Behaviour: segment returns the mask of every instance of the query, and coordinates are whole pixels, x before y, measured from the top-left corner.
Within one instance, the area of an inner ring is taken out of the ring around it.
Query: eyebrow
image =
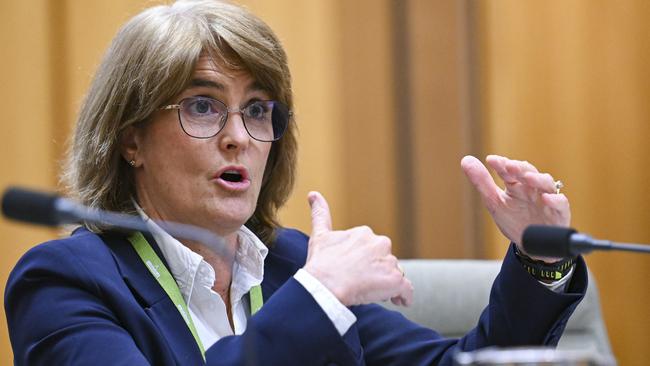
[[[190,81],[190,87],[203,87],[214,88],[223,91],[227,88],[223,84],[210,80],[199,78],[195,78]],[[257,91],[268,92],[268,89],[263,87],[258,81],[255,81],[247,87],[247,91]]]
[[[190,87],[206,87],[213,88],[221,90],[225,90],[225,86],[221,84],[210,80],[204,79],[195,78],[190,81]]]

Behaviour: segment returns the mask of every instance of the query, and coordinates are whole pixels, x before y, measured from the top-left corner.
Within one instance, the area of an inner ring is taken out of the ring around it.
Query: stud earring
[[[132,167],[135,167],[136,163],[135,160],[131,160],[127,163]]]

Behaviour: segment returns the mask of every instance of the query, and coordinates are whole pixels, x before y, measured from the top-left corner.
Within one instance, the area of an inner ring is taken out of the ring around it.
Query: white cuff
[[[294,276],[294,277],[313,297],[332,322],[341,336],[343,336],[356,321],[356,316],[346,307],[321,283],[304,269],[299,269]]]
[[[555,281],[551,283],[547,283],[540,281],[539,282],[548,289],[554,292],[559,293],[565,293],[566,291],[567,286],[571,279],[575,268],[575,264],[570,270],[568,274],[561,279],[557,281]]]

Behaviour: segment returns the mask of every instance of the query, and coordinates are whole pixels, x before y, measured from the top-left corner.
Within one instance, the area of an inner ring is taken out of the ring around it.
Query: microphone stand
[[[62,223],[77,223],[81,221],[98,224],[109,225],[117,229],[123,230],[138,231],[151,234],[151,231],[147,224],[141,217],[137,216],[106,211],[81,205],[66,199],[58,199],[55,203],[55,207]],[[222,238],[206,229],[192,225],[160,220],[152,220],[173,237],[183,239],[200,242],[208,246],[221,255],[228,255],[230,251]]]
[[[650,253],[650,245],[637,244],[633,243],[618,243],[607,240],[602,240],[594,239],[587,235],[579,233],[571,234],[570,243],[572,249],[579,253],[585,254],[595,250],[609,251],[614,250],[643,253]]]

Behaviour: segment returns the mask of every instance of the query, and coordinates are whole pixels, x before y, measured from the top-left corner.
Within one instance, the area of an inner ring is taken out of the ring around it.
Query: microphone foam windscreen
[[[14,187],[10,187],[4,193],[2,197],[2,213],[7,217],[16,220],[32,223],[51,226],[55,226],[59,224],[55,207],[55,201],[59,198],[56,195],[41,193]]]
[[[531,225],[526,228],[523,235],[523,249],[530,255],[565,258],[573,255],[570,250],[570,239],[572,234],[576,233],[575,229],[564,227],[536,225]]]

